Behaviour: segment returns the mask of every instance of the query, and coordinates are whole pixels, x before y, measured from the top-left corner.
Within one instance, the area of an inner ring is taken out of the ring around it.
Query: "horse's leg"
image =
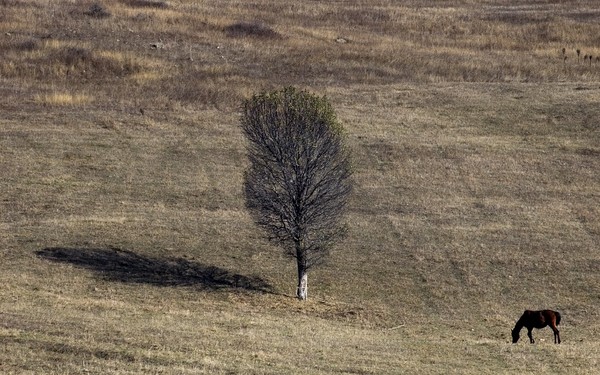
[[[528,330],[528,336],[530,339],[530,343],[533,344],[535,342],[532,336],[532,331],[533,327],[529,327],[527,328]]]
[[[553,330],[554,334],[554,343],[557,344],[557,343],[560,344],[561,342],[558,328],[554,325],[552,325],[551,328]]]

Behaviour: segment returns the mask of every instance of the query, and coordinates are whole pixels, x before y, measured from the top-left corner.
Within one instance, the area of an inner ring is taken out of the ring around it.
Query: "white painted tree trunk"
[[[298,282],[297,297],[301,300],[306,300],[308,296],[307,286],[308,280],[308,276],[306,270],[299,270],[298,273]]]

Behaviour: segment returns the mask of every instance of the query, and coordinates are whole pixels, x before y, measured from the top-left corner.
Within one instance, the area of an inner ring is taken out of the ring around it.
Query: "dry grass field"
[[[267,0],[238,1],[144,0],[0,0],[0,374],[378,374],[593,374],[600,366],[600,13],[595,0],[433,0],[317,1]],[[348,215],[349,235],[324,265],[310,274],[309,301],[295,300],[295,265],[264,239],[245,211],[241,185],[246,162],[244,141],[239,126],[239,102],[256,91],[294,85],[328,97],[345,127],[354,158],[355,190]],[[535,343],[510,344],[510,329],[525,308],[560,310],[562,345],[553,345],[550,329],[534,330]]]

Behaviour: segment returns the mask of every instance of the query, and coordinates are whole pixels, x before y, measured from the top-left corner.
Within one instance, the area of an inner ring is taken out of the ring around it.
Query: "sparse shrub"
[[[85,13],[85,14],[91,17],[100,19],[103,18],[107,18],[111,16],[111,14],[105,9],[103,5],[99,3],[94,3]]]
[[[148,21],[152,19],[152,17],[150,14],[139,12],[141,13],[137,13],[133,18],[134,21],[143,22]]]
[[[33,40],[28,40],[26,41],[19,42],[14,44],[13,48],[18,51],[32,51],[40,47],[37,41]]]
[[[495,21],[504,23],[516,26],[522,26],[530,24],[535,24],[546,23],[551,21],[551,17],[547,15],[543,14],[528,13],[516,11],[506,11],[502,12],[499,12],[487,15],[483,19],[486,21]]]
[[[243,98],[242,92],[244,91],[247,85],[247,81],[242,77],[237,76],[226,71],[222,72],[222,75],[208,73],[204,71],[193,69],[182,77],[180,82],[169,79],[163,80],[160,84],[161,90],[174,100],[186,104],[192,104],[197,107],[208,108],[220,108],[230,110],[238,108],[240,102]]]
[[[57,51],[55,58],[67,67],[70,75],[74,75],[99,78],[106,77],[121,76],[139,72],[140,68],[136,63],[129,59],[118,56],[107,56],[101,53],[95,53],[89,49],[73,47],[68,47]]]
[[[134,7],[154,8],[159,9],[165,9],[169,7],[168,3],[164,1],[144,0],[130,0],[125,3],[129,6]]]
[[[18,49],[22,50],[23,51],[32,51],[38,48],[39,47],[37,42],[34,40],[28,40],[18,45]]]
[[[73,47],[69,47],[59,52],[64,63],[68,66],[77,66],[88,63],[92,60],[92,55],[91,51],[81,48]]]
[[[265,39],[276,39],[281,38],[281,35],[269,26],[264,24],[260,22],[255,21],[253,22],[238,22],[228,26],[225,29],[226,34],[230,37],[251,37]]]
[[[378,29],[383,25],[384,25],[392,20],[391,16],[385,9],[348,9],[340,10],[336,9],[336,10],[323,15],[323,18],[332,22],[342,22],[353,25],[372,27]]]
[[[108,51],[98,51],[77,46],[60,46],[60,43],[45,43],[34,40],[21,39],[21,40],[10,41],[4,45],[0,44],[0,48],[8,51],[6,61],[0,64],[0,75],[7,77],[23,77],[39,79],[46,79],[58,77],[83,77],[87,79],[112,79],[127,76],[141,72],[142,66],[139,61],[127,53]],[[35,53],[24,53],[32,51]]]

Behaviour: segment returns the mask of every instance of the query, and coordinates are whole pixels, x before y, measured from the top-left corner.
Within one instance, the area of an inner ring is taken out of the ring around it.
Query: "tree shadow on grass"
[[[128,283],[134,283],[149,284],[159,286],[193,286],[205,289],[239,288],[246,290],[272,293],[272,287],[259,277],[251,277],[233,273],[225,269],[213,266],[209,266],[182,258],[158,258],[140,255],[131,251],[114,248],[74,248],[53,247],[40,250],[35,253],[40,257],[55,262],[72,264],[79,267],[99,272],[104,280]]]

